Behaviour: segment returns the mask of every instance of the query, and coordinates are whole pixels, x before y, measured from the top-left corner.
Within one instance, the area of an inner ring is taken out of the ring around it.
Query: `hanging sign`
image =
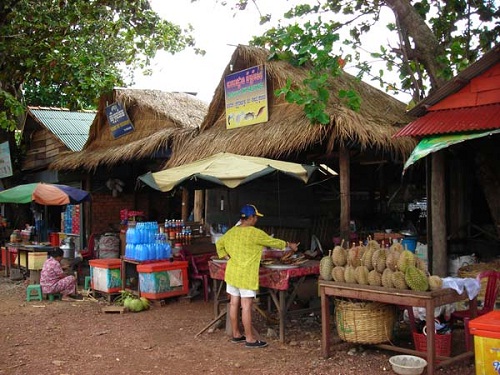
[[[264,65],[259,65],[229,75],[224,78],[226,113],[226,128],[231,129],[260,123],[268,121],[268,106],[266,76],[266,70]]]
[[[108,121],[113,138],[117,139],[118,138],[131,132],[134,131],[134,127],[126,111],[120,103],[114,103],[109,106],[105,108],[105,110]]]
[[[12,169],[12,165],[11,161],[9,144],[8,141],[0,144],[0,178],[5,178],[13,175]]]

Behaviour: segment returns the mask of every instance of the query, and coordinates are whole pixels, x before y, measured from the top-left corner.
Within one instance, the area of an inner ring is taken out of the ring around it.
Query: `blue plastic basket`
[[[417,245],[417,238],[416,236],[414,237],[406,237],[401,241],[402,247],[414,253]]]

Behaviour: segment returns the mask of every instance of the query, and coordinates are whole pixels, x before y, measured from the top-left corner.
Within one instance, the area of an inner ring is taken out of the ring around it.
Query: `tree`
[[[30,94],[37,93],[51,102],[58,102],[54,94],[62,96],[58,103],[66,104],[71,110],[88,107],[103,93],[118,85],[124,85],[126,80],[136,68],[146,69],[156,52],[161,49],[174,53],[194,44],[190,31],[162,19],[151,9],[148,0],[4,0],[0,10],[0,128],[14,130],[17,117],[24,113],[23,98],[24,85],[28,86]]]
[[[311,75],[306,82],[307,90],[296,91],[289,85],[278,90],[276,94],[284,94],[287,100],[304,105],[306,112],[313,111],[313,121],[323,123],[328,121],[320,109],[328,99],[328,87],[324,76],[341,74],[341,70],[345,62],[354,64],[358,70],[358,78],[369,75],[388,91],[410,91],[415,103],[444,84],[448,80],[480,57],[500,40],[500,12],[494,0],[449,0],[443,1],[383,0],[317,0],[294,6],[283,15],[285,20],[279,20],[277,26],[270,28],[264,35],[253,38],[253,43],[270,49],[272,58],[287,60],[295,65],[311,64]],[[382,68],[377,72],[373,72],[373,65],[362,52],[368,49],[362,38],[372,31],[374,25],[382,22],[381,13],[384,6],[392,11],[395,21],[387,23],[386,28],[396,36],[396,45],[381,45],[369,52],[371,57],[385,61],[386,71],[398,71],[400,82],[387,82]],[[347,90],[338,94],[349,99],[348,103],[353,109],[360,105],[355,93]],[[236,0],[230,4],[237,10],[244,10],[248,6],[249,0]],[[275,15],[261,14],[261,24],[271,21]],[[344,54],[345,45],[351,47],[353,52]],[[341,37],[341,32],[348,30],[348,37]],[[258,7],[258,0],[251,0],[253,4]]]

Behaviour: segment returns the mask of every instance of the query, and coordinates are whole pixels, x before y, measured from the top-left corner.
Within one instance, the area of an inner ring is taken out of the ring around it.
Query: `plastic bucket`
[[[414,253],[417,245],[417,237],[415,236],[409,236],[407,237],[406,237],[401,241],[402,247]]]
[[[57,232],[53,232],[49,233],[49,241],[51,245],[52,246],[57,247],[60,245],[59,238],[59,233]]]

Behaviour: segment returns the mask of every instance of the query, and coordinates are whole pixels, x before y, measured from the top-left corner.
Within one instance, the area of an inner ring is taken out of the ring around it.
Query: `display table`
[[[322,330],[322,353],[325,358],[328,358],[330,354],[330,339],[331,333],[330,320],[331,316],[330,311],[330,297],[338,297],[381,302],[403,306],[422,307],[426,308],[426,317],[429,313],[433,316],[435,307],[468,299],[467,293],[458,294],[455,290],[449,288],[428,292],[421,292],[355,284],[342,283],[338,282],[319,280],[319,286],[321,298]],[[437,366],[445,366],[456,361],[474,356],[473,352],[469,351],[450,358],[445,358],[437,364],[436,362],[435,343],[435,323],[434,319],[427,320],[427,352],[425,357],[428,363],[427,370],[427,375],[433,375]],[[377,346],[383,349],[390,350],[415,355],[422,356],[421,352],[392,345],[382,344]],[[475,298],[470,301],[471,317],[475,317],[477,310],[477,300]]]
[[[319,275],[319,261],[310,260],[296,268],[282,269],[272,269],[261,266],[259,273],[259,286],[266,289],[269,293],[276,309],[278,310],[279,326],[279,338],[281,342],[285,342],[285,320],[290,307],[297,295],[298,289],[309,275],[316,277]],[[220,297],[223,290],[226,263],[209,261],[210,276],[213,280],[214,292],[215,292],[214,301],[214,311],[216,317],[218,314],[218,308],[221,302],[226,299]],[[310,311],[310,308],[302,311]],[[295,310],[294,312],[302,312],[299,310]]]

